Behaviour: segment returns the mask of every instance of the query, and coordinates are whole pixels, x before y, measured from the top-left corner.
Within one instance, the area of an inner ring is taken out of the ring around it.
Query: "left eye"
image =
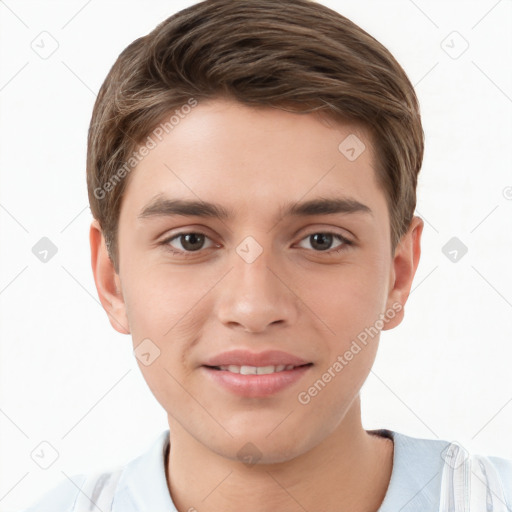
[[[342,236],[336,233],[328,232],[317,232],[306,236],[302,241],[306,240],[310,243],[312,247],[318,250],[314,252],[325,251],[330,249],[333,242],[333,239],[337,238],[341,243],[337,246],[338,250],[334,252],[338,252],[343,249],[347,245],[351,245],[351,242]]]

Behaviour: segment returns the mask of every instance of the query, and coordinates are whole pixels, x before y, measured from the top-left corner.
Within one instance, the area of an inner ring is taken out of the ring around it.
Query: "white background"
[[[166,415],[147,388],[132,355],[130,339],[113,331],[97,299],[89,259],[88,230],[91,219],[86,193],[85,170],[86,135],[95,95],[116,57],[132,40],[150,31],[160,21],[193,2],[92,0],[42,1],[7,0],[0,3],[1,68],[0,73],[1,128],[0,139],[0,305],[1,309],[0,468],[0,512],[10,512],[30,503],[64,477],[125,463],[146,449],[166,426]],[[334,1],[324,2],[366,29],[393,53],[415,85],[421,106],[426,138],[426,152],[418,188],[417,214],[424,217],[423,252],[403,322],[398,328],[382,333],[379,357],[362,391],[364,428],[389,428],[412,436],[460,441],[468,450],[512,458],[512,271],[512,158],[510,149],[512,100],[512,1]],[[43,441],[49,442],[60,454],[55,463],[43,471],[29,455]],[[44,30],[58,42],[58,50],[44,60],[30,46]],[[32,254],[32,246],[46,235],[59,249],[51,260],[43,264]],[[458,262],[451,262],[440,249],[455,235],[469,250]]]

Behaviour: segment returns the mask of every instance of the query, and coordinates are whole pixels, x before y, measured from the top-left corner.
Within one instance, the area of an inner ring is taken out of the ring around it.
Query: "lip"
[[[310,362],[294,355],[281,351],[273,350],[256,353],[245,350],[237,349],[219,354],[202,363],[206,366],[225,366],[229,365],[244,366],[270,366],[287,365],[302,366]]]
[[[250,398],[262,398],[272,396],[299,381],[309,370],[314,364],[299,357],[282,351],[272,350],[257,353],[239,349],[221,353],[207,360],[201,368],[207,378],[211,379],[214,383],[239,396]],[[293,365],[293,369],[268,374],[254,375],[246,375],[218,369],[213,367],[228,366],[230,365],[262,367],[266,366]]]
[[[292,369],[269,374],[255,375],[245,375],[236,373],[232,373],[226,370],[219,370],[206,366],[200,368],[210,380],[237,395],[248,398],[262,398],[271,396],[298,382],[310,369],[313,365],[309,363],[304,366],[298,366]]]

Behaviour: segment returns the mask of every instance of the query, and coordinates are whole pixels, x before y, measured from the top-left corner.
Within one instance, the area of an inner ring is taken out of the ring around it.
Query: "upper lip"
[[[243,366],[253,366],[260,367],[267,366],[290,365],[299,366],[310,363],[301,358],[285,352],[273,350],[256,353],[245,350],[234,350],[215,355],[204,363],[205,366],[226,366],[230,365]]]

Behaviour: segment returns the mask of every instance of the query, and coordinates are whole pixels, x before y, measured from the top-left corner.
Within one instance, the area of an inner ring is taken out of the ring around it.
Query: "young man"
[[[149,451],[123,468],[97,476],[78,476],[49,493],[32,511],[109,510],[120,511],[328,511],[375,512],[461,510],[512,510],[512,462],[496,457],[473,457],[449,442],[417,439],[390,430],[363,430],[359,394],[375,359],[380,332],[399,325],[419,260],[423,220],[414,216],[417,178],[423,157],[423,135],[416,95],[402,68],[380,43],[344,17],[319,4],[305,0],[210,0],[179,12],[127,47],[109,72],[96,101],[89,132],[87,174],[90,203],[94,218],[90,235],[93,271],[100,300],[116,330],[132,336],[135,354],[147,384],[168,415],[169,426]]]

